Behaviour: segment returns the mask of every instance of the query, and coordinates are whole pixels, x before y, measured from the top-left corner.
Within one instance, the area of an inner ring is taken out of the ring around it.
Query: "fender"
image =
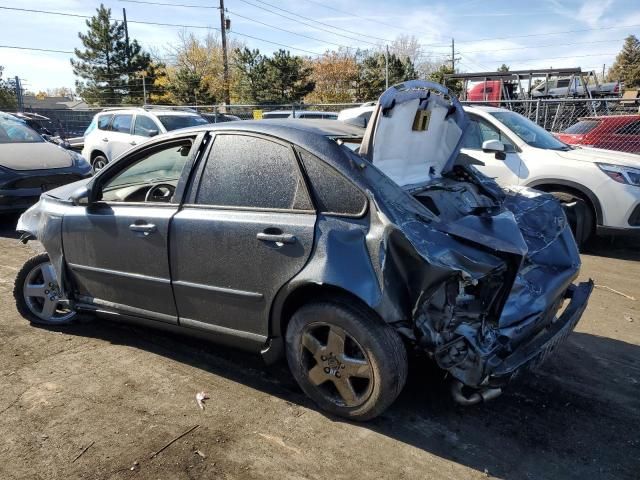
[[[581,184],[568,180],[553,178],[541,178],[528,183],[524,186],[535,188],[541,185],[545,185],[549,184],[555,185],[566,186],[578,191],[588,198],[595,210],[597,223],[599,225],[603,225],[603,216],[601,204],[597,196],[588,188]]]

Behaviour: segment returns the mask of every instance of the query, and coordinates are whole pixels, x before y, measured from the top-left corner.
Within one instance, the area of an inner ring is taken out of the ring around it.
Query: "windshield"
[[[44,142],[44,139],[35,131],[19,120],[13,120],[7,117],[0,117],[0,144],[15,143],[37,143]]]
[[[589,132],[599,125],[599,120],[583,120],[567,128],[563,133],[570,134],[585,134]]]
[[[185,128],[192,127],[209,123],[207,120],[198,115],[158,115],[158,118],[167,131],[170,131]]]
[[[498,111],[489,113],[506,126],[521,139],[529,145],[536,148],[556,150],[568,150],[572,148],[560,141],[543,128],[517,113],[502,111]]]

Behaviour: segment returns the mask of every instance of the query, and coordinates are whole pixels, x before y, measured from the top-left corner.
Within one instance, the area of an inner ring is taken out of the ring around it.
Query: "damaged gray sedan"
[[[454,400],[468,405],[493,397],[517,373],[539,364],[574,328],[586,307],[593,283],[572,284],[580,269],[579,253],[561,207],[550,195],[526,189],[502,191],[494,181],[482,175],[459,150],[468,120],[458,101],[439,85],[414,81],[392,87],[382,95],[357,154],[347,145],[364,135],[362,130],[333,121],[275,120],[208,125],[157,137],[127,153],[91,179],[44,193],[39,203],[22,216],[17,227],[24,240],[38,239],[48,252],[28,260],[16,279],[15,296],[18,310],[32,322],[51,324],[70,323],[79,311],[210,339],[262,353],[268,362],[286,356],[291,372],[301,387],[322,409],[354,420],[369,420],[382,412],[397,398],[406,380],[408,357],[427,355],[451,377]]]

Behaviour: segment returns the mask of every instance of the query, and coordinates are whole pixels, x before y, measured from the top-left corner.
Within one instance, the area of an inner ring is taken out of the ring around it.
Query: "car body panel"
[[[192,209],[185,203],[190,191],[188,186],[168,229],[181,243],[144,274],[163,278],[166,259],[172,258],[170,272],[173,292],[192,296],[177,308],[179,323],[190,308],[199,319],[184,317],[186,330],[237,338],[256,349],[263,345],[267,351],[282,343],[290,300],[310,288],[319,289],[327,295],[341,294],[391,325],[414,348],[433,358],[439,366],[464,384],[474,388],[507,380],[517,369],[551,349],[574,326],[590,294],[590,284],[571,287],[580,267],[580,257],[562,208],[551,195],[523,188],[504,191],[470,164],[458,161],[459,146],[449,150],[450,156],[441,172],[420,185],[399,185],[373,163],[333,139],[348,136],[354,127],[337,124],[324,130],[321,123],[307,123],[302,120],[240,122],[194,129],[152,139],[146,146],[170,141],[181,135],[204,133],[203,145],[220,132],[253,133],[271,137],[303,149],[338,172],[367,196],[367,208],[363,215],[256,213],[245,214],[214,209]],[[81,308],[102,308],[122,314],[107,304],[95,306],[78,303],[77,286],[67,272],[78,251],[89,261],[93,247],[79,246],[79,231],[73,243],[61,242],[67,220],[72,211],[84,208],[87,219],[93,206],[77,206],[69,188],[51,192],[19,219],[18,230],[41,240],[48,251],[70,301]],[[434,95],[431,100],[439,104],[449,91],[425,82],[410,82],[388,92],[382,103],[392,119],[394,108],[409,103],[417,114],[429,105],[412,103],[416,96]],[[252,237],[265,225],[276,223],[300,230],[302,248],[264,252]],[[504,361],[539,336],[549,334],[549,340],[506,365]],[[244,311],[231,302],[238,292],[263,295],[265,306],[257,305],[258,295],[243,295]],[[90,192],[110,170],[119,168],[120,161],[109,166],[85,186]],[[140,243],[119,252],[123,262],[131,255],[145,256]],[[571,315],[556,317],[559,306],[571,296]],[[461,107],[449,111],[463,128],[468,121]],[[147,294],[154,300],[167,292],[154,286]],[[411,123],[399,130],[401,140],[412,131]],[[372,139],[376,126],[372,120],[364,137]],[[206,323],[220,312],[225,318]],[[252,308],[260,312],[261,322],[253,315]],[[231,293],[227,300],[213,299]],[[150,316],[139,313],[148,324]]]
[[[589,128],[585,128],[579,133],[570,133],[566,131],[556,134],[559,139],[564,142],[573,145],[580,145],[609,150],[639,154],[640,152],[640,126],[636,126],[640,121],[640,115],[610,115],[612,116],[589,117],[585,117],[578,119],[582,124],[589,125]]]

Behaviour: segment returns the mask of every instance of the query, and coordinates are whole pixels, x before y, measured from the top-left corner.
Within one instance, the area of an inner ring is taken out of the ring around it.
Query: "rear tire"
[[[394,402],[405,384],[408,366],[406,349],[396,331],[372,314],[354,306],[335,302],[323,301],[302,306],[292,317],[286,332],[286,352],[290,371],[304,392],[320,407],[329,412],[351,420],[363,421],[371,419],[379,415]]]
[[[595,223],[593,211],[590,204],[582,198],[574,194],[561,191],[550,192],[561,203],[565,211],[577,245],[580,249],[586,244],[593,234]]]

